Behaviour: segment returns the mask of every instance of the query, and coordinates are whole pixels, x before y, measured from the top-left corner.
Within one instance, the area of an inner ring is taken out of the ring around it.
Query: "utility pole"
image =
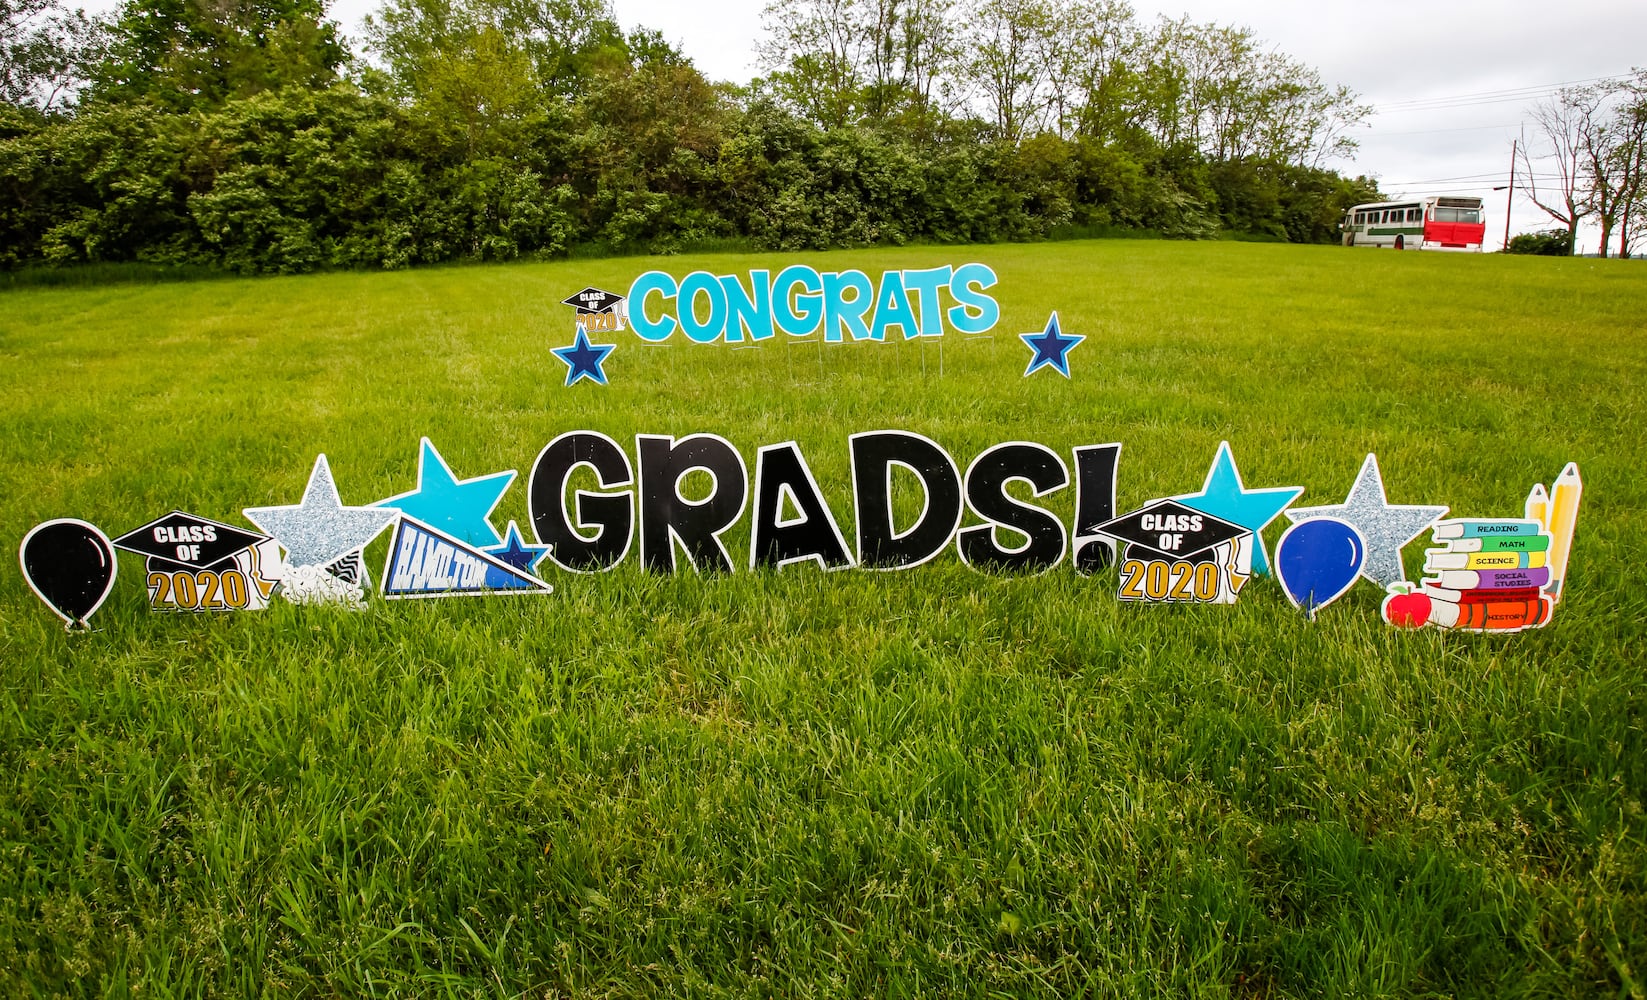
[[[1505,230],[1502,251],[1507,251],[1510,231],[1510,219],[1513,202],[1516,163],[1518,147],[1518,139],[1513,141],[1509,183],[1506,204]]]

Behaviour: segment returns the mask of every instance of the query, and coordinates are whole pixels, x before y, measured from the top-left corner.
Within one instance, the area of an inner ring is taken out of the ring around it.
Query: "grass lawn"
[[[16,289],[0,296],[0,536],[11,553],[36,521],[74,515],[119,535],[175,507],[238,524],[242,507],[296,502],[321,450],[347,503],[362,504],[415,488],[419,434],[428,434],[460,477],[520,469],[495,518],[527,524],[525,479],[539,448],[562,431],[725,435],[752,465],[759,445],[798,440],[850,540],[849,433],[895,427],[933,437],[963,464],[1003,440],[1071,447],[1121,440],[1119,507],[1198,489],[1220,440],[1229,440],[1248,487],[1304,485],[1303,505],[1341,502],[1367,451],[1378,453],[1391,502],[1448,504],[1458,516],[1517,516],[1528,488],[1578,461],[1587,483],[1565,598],[1547,629],[1500,637],[1389,629],[1367,583],[1307,624],[1271,580],[1256,581],[1232,608],[1118,604],[1115,574],[982,575],[948,553],[913,571],[647,576],[634,555],[612,573],[583,577],[544,567],[553,596],[374,603],[363,613],[285,605],[236,617],[152,615],[131,555],[92,635],[68,636],[12,569],[0,574],[0,974],[7,995],[986,996],[1626,996],[1647,990],[1647,689],[1642,641],[1647,613],[1647,268],[1636,262],[1404,254],[1274,245],[1113,242],[534,264],[180,284]],[[1002,319],[990,339],[733,347],[617,336],[607,386],[561,387],[572,312],[558,301],[588,284],[623,291],[642,269],[742,273],[795,261],[871,273],[977,260],[996,268]],[[1074,377],[1019,377],[1031,354],[1015,335],[1042,329],[1052,308],[1085,341],[1069,355]],[[747,561],[748,515],[726,537]],[[1073,488],[1049,503],[1069,523]]]

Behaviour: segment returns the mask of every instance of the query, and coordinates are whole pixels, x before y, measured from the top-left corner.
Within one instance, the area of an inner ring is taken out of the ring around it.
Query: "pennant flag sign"
[[[551,586],[508,563],[412,517],[402,515],[390,542],[389,555],[383,573],[382,594],[387,598],[426,598],[468,595],[552,592]]]

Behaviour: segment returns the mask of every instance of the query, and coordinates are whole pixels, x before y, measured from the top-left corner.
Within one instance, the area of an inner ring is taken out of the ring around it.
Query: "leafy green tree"
[[[111,102],[143,100],[178,110],[217,107],[228,101],[284,87],[323,88],[334,83],[347,56],[335,23],[326,20],[323,0],[126,0],[113,23],[107,55],[93,74],[90,97]]]
[[[762,47],[761,58],[770,71],[769,81],[776,95],[803,117],[825,128],[842,128],[856,122],[864,79],[864,48],[874,42],[866,38],[860,19],[862,0],[774,0],[764,9],[763,18],[769,37]]]
[[[626,41],[605,0],[389,0],[364,23],[367,46],[387,69],[390,89],[399,96],[420,98],[440,88],[442,75],[450,72],[452,59],[482,59],[513,51],[523,53],[530,65],[530,85],[554,95],[574,96],[587,80],[589,67],[606,51],[627,55]]]
[[[103,24],[79,9],[69,11],[55,0],[0,0],[0,103],[47,112],[59,110],[68,105],[98,59],[106,38]]]
[[[1013,143],[1039,132],[1046,124],[1045,116],[1050,106],[1049,86],[1052,74],[1049,53],[1063,41],[1056,9],[1050,0],[976,0],[966,9],[971,28],[965,63],[966,78],[983,100],[985,119],[993,125],[995,137]]]
[[[827,129],[867,124],[895,126],[924,137],[936,132],[940,119],[953,103],[960,36],[956,21],[961,12],[954,0],[771,0],[762,16],[768,34],[760,55],[769,75],[764,83],[785,106]]]

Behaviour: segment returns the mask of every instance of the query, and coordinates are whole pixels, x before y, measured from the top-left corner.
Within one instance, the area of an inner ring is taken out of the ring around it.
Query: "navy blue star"
[[[585,332],[580,325],[575,343],[568,347],[553,349],[552,353],[569,366],[565,384],[569,387],[585,377],[601,385],[607,385],[607,379],[601,367],[605,358],[614,350],[616,345],[591,345]]]
[[[526,546],[516,523],[511,520],[508,524],[504,545],[486,548],[482,550],[500,561],[526,573],[535,573],[537,564],[545,558],[550,550],[550,546]]]
[[[1070,378],[1067,353],[1086,338],[1082,335],[1061,335],[1057,311],[1053,311],[1044,331],[1038,334],[1030,333],[1020,334],[1020,338],[1034,351],[1034,355],[1025,372],[1025,378],[1041,367],[1049,365],[1065,377]]]

